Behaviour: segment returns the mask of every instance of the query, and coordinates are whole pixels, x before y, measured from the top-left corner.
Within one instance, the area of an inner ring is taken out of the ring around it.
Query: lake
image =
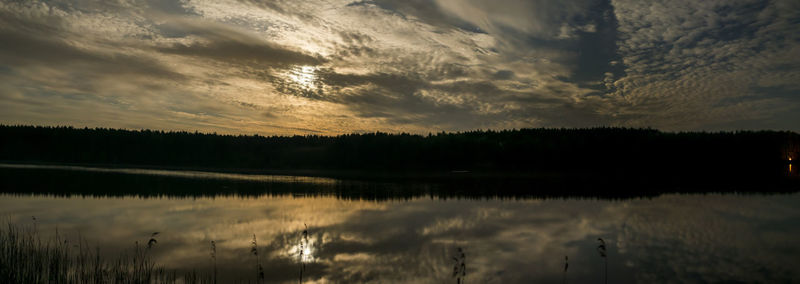
[[[39,173],[50,182],[27,185],[34,194],[19,193],[28,189],[4,175],[3,193],[0,197],[0,218],[11,224],[33,227],[42,235],[59,235],[75,243],[81,238],[108,258],[147,242],[155,231],[157,243],[149,250],[157,264],[179,271],[213,271],[210,241],[214,241],[218,278],[227,281],[255,282],[258,276],[257,265],[261,263],[266,283],[328,282],[337,283],[455,283],[460,277],[464,283],[604,283],[606,276],[608,283],[661,283],[742,282],[787,283],[800,280],[800,241],[800,194],[663,194],[639,198],[600,199],[594,198],[551,198],[425,194],[404,195],[376,194],[384,185],[391,194],[409,185],[361,184],[357,195],[330,188],[341,181],[323,178],[247,175],[177,171],[67,167],[3,166],[0,171],[12,172],[21,179],[32,179],[18,172]],[[113,193],[115,180],[126,191],[141,185],[141,192],[151,192],[154,184],[131,182],[131,178],[158,178],[158,184],[180,183],[181,187],[210,183],[217,187],[241,189],[243,183],[266,188],[261,194],[248,188],[247,195],[223,190],[216,194],[96,194],[100,189],[71,193],[58,188],[77,188],[72,180],[61,181],[64,176],[87,174],[104,182],[80,187],[103,187],[106,192]],[[598,237],[604,241],[606,258],[600,256]],[[255,235],[258,255],[251,254]],[[424,192],[425,186],[416,186],[412,192]]]

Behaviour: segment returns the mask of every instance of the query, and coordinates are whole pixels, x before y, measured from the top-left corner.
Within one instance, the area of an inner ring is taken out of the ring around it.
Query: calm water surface
[[[663,195],[652,199],[604,200],[576,199],[443,199],[426,197],[380,201],[348,200],[322,196],[310,197],[292,195],[243,197],[224,196],[187,198],[91,197],[64,197],[2,194],[0,198],[0,215],[11,223],[29,225],[35,215],[37,229],[44,234],[58,233],[70,239],[82,238],[109,256],[132,247],[136,241],[146,243],[152,232],[160,232],[153,253],[155,260],[169,269],[211,271],[210,242],[215,241],[220,279],[256,280],[255,257],[250,252],[253,235],[257,238],[260,259],[268,282],[311,282],[454,283],[453,270],[463,262],[466,272],[465,283],[564,283],[565,256],[569,257],[566,283],[603,283],[604,261],[597,251],[598,237],[607,241],[608,283],[699,282],[749,282],[786,283],[800,280],[800,241],[800,195]],[[465,253],[462,261],[458,249]]]

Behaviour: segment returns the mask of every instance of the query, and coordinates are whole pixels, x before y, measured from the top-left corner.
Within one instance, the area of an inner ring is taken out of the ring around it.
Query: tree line
[[[633,176],[640,173],[723,174],[779,174],[790,156],[796,158],[800,149],[800,135],[793,132],[775,131],[699,132],[664,132],[652,129],[614,128],[548,129],[486,130],[420,135],[408,134],[370,133],[329,136],[310,135],[298,136],[223,135],[193,132],[169,132],[154,130],[126,130],[122,129],[26,126],[2,125],[0,129],[0,161],[18,163],[43,163],[86,164],[218,169],[223,170],[297,170],[437,173],[569,173],[573,172],[602,174],[617,173]]]

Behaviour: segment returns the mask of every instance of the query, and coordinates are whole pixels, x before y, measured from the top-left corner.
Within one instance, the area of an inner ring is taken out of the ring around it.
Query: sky
[[[433,0],[207,1],[101,1],[80,0],[74,1],[0,1],[0,124],[51,125],[197,131],[236,134],[288,135],[394,132],[426,133],[430,132],[543,127],[590,127],[599,126],[650,127],[668,131],[763,129],[800,131],[800,0],[751,1],[747,0],[571,0]]]

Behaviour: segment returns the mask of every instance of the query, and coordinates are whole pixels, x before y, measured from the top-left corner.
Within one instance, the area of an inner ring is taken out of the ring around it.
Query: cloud
[[[738,121],[762,121],[761,128],[793,128],[784,121],[799,109],[797,104],[773,92],[763,92],[758,83],[764,81],[785,85],[793,85],[788,78],[799,76],[797,68],[774,68],[783,65],[798,65],[798,59],[789,55],[798,48],[797,25],[792,24],[800,9],[790,1],[751,1],[732,3],[724,1],[709,1],[701,3],[613,1],[622,34],[619,46],[627,75],[616,81],[619,114],[631,115],[623,122],[630,125],[649,125],[671,129],[702,129],[711,125],[726,124],[728,129],[736,127]],[[748,96],[748,100],[736,99]]]
[[[372,5],[396,14],[401,15],[404,19],[421,21],[438,29],[442,29],[446,30],[453,29],[461,29],[468,32],[484,33],[479,27],[469,22],[454,16],[446,12],[436,1],[424,0],[397,1],[383,0],[375,1],[358,1],[347,4],[349,6]]]
[[[309,55],[286,46],[282,46],[260,39],[256,35],[241,31],[226,25],[191,19],[172,19],[157,26],[160,31],[183,37],[192,37],[192,43],[175,43],[165,47],[157,48],[158,51],[169,54],[208,58],[220,61],[238,63],[250,68],[261,67],[277,67],[295,65],[318,65],[326,61],[318,56]]]
[[[125,76],[129,75],[142,76],[165,77],[177,80],[181,79],[182,75],[172,71],[167,67],[147,57],[141,57],[111,52],[101,52],[87,48],[83,48],[70,44],[69,40],[74,40],[81,36],[62,29],[65,24],[63,18],[47,16],[34,19],[25,19],[10,11],[0,11],[0,23],[4,28],[0,29],[0,39],[3,43],[0,47],[0,58],[6,66],[23,67],[33,66],[82,72],[89,70],[98,70],[94,75],[101,74],[116,76]]]
[[[708,2],[696,3],[587,0],[565,1],[363,1],[335,0],[323,2],[289,1],[130,1],[114,2],[27,1],[1,4],[0,77],[4,79],[2,123],[72,124],[96,126],[272,134],[316,133],[333,134],[360,131],[416,132],[483,128],[576,127],[605,125],[650,126],[672,130],[758,128],[793,129],[800,105],[793,95],[800,88],[798,71],[797,5],[792,1]]]

